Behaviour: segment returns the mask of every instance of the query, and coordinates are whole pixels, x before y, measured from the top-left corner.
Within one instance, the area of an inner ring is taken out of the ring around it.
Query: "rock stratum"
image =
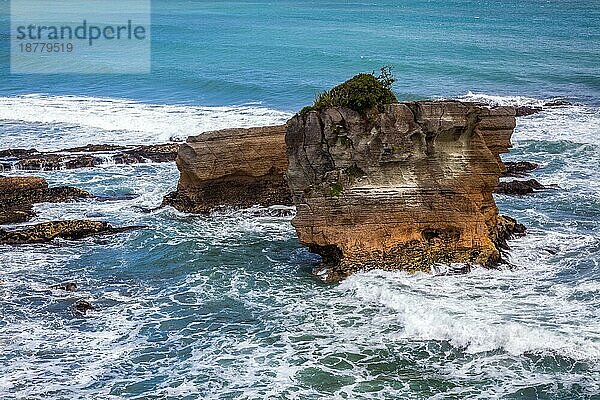
[[[256,205],[266,206],[275,205],[291,205],[293,201],[284,176],[288,165],[285,149],[285,125],[242,129],[229,129],[205,133],[201,135],[189,137],[186,142],[180,146],[176,161],[180,174],[177,191],[169,194],[165,198],[163,204],[172,206],[181,211],[193,213],[208,213],[223,206],[238,208],[244,208]]]
[[[286,176],[298,211],[292,222],[297,231],[300,242],[323,257],[325,267],[319,272],[325,280],[335,281],[359,270],[374,268],[429,271],[435,263],[471,263],[489,266],[501,261],[500,249],[505,246],[506,237],[523,230],[514,220],[500,216],[492,195],[505,168],[500,158],[511,146],[510,140],[515,124],[515,109],[511,107],[490,107],[479,104],[454,101],[422,101],[386,105],[383,112],[365,115],[349,109],[336,107],[296,115],[288,122],[285,139],[289,164]]]

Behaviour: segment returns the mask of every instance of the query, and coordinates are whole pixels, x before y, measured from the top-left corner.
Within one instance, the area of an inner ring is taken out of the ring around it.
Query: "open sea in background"
[[[512,152],[503,159],[535,161],[543,166],[532,175],[543,184],[557,184],[561,189],[521,198],[496,196],[502,213],[515,217],[530,228],[527,237],[511,242],[511,269],[481,270],[458,276],[380,272],[359,273],[336,285],[323,285],[309,275],[319,260],[300,247],[288,217],[278,217],[268,209],[256,208],[206,217],[184,215],[168,208],[146,213],[177,185],[178,172],[174,164],[106,165],[95,168],[36,173],[55,185],[74,185],[103,196],[136,195],[135,199],[38,205],[36,222],[80,217],[108,221],[117,225],[148,225],[149,229],[77,242],[59,241],[45,246],[0,247],[0,399],[466,399],[600,399],[600,1],[481,0],[415,1],[211,1],[153,0],[152,75],[9,75],[9,1],[0,0],[0,149],[22,147],[49,150],[93,143],[161,143],[214,129],[281,123],[313,99],[315,94],[355,75],[392,64],[398,80],[393,88],[400,99],[457,98],[504,104],[540,104],[558,98],[573,104],[518,119]],[[85,318],[75,318],[68,309],[77,299],[88,299],[101,309]],[[76,280],[81,290],[73,294],[48,289],[50,284]],[[21,175],[20,171],[4,171],[3,175]]]

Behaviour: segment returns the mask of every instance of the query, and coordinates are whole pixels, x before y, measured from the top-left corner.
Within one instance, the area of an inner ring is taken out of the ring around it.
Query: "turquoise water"
[[[358,274],[337,285],[323,285],[309,275],[319,259],[300,247],[289,221],[293,210],[255,208],[205,217],[184,215],[169,208],[150,212],[178,182],[174,164],[110,165],[87,169],[38,173],[51,183],[75,185],[102,196],[136,195],[135,199],[38,205],[36,222],[55,219],[88,218],[109,221],[117,225],[146,225],[149,229],[73,243],[0,248],[0,398],[15,399],[234,399],[276,398],[281,399],[600,399],[600,390],[600,84],[600,4],[596,1],[508,1],[263,2],[153,1],[153,73],[147,76],[96,75],[11,76],[8,72],[7,1],[0,1],[0,147],[62,148],[89,143],[159,143],[219,128],[281,123],[313,98],[314,94],[358,73],[393,64],[398,80],[394,88],[401,99],[439,97],[534,105],[556,97],[575,103],[519,119],[512,152],[504,158],[536,161],[543,167],[533,174],[542,183],[561,189],[524,198],[496,197],[502,212],[516,217],[530,228],[528,236],[512,242],[511,267],[492,271],[480,269],[461,276],[375,272]],[[100,308],[83,319],[71,315],[70,306],[78,299],[88,299]],[[74,294],[50,289],[49,285],[75,280],[81,289]]]
[[[146,102],[195,104],[220,106],[256,102],[279,109],[294,111],[312,100],[315,92],[333,86],[360,71],[378,70],[382,65],[393,65],[399,80],[395,90],[403,98],[461,95],[469,91],[508,95],[528,95],[536,97],[572,96],[595,101],[600,97],[600,80],[598,73],[600,3],[596,1],[464,1],[381,1],[377,2],[331,1],[175,1],[153,1],[152,74],[147,76],[68,76],[12,77],[8,75],[8,48],[5,42],[1,53],[0,90],[7,94],[40,93],[130,98]],[[7,35],[7,16],[2,14],[3,38]],[[2,0],[1,4],[7,9],[8,1]]]

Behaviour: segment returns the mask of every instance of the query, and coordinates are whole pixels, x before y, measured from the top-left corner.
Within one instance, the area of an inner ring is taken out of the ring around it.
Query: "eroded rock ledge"
[[[284,177],[288,165],[285,150],[285,126],[270,126],[266,127],[241,129],[229,129],[206,133],[188,138],[186,143],[181,145],[176,161],[181,175],[176,192],[170,193],[165,197],[163,205],[170,205],[181,211],[193,213],[207,213],[222,206],[242,208],[258,205],[266,206],[275,205],[292,205],[291,195]]]
[[[46,171],[94,167],[109,163],[120,164],[135,164],[151,162],[171,162],[175,160],[179,146],[178,142],[164,144],[132,146],[124,146],[101,144],[89,144],[85,146],[72,148],[51,152],[41,152],[35,149],[9,149],[0,151],[0,170]]]
[[[59,238],[67,240],[76,240],[99,235],[119,233],[141,228],[132,226],[126,227],[114,227],[107,222],[84,220],[68,220],[66,221],[55,221],[47,222],[25,227],[9,230],[0,229],[0,245],[13,245],[32,244],[47,243]]]
[[[85,198],[90,198],[91,196],[88,192],[74,187],[65,186],[57,187],[50,187],[45,179],[36,177],[0,177],[0,225],[5,224],[18,223],[27,221],[34,217],[33,204],[45,202],[65,202]]]
[[[479,104],[454,101],[425,101],[386,105],[383,113],[367,116],[345,108],[330,108],[293,117],[288,123],[286,134],[287,155],[289,162],[287,178],[298,210],[293,222],[301,242],[323,257],[327,268],[323,273],[327,280],[338,280],[359,269],[380,268],[384,269],[429,270],[433,264],[459,262],[490,266],[501,260],[500,251],[507,237],[522,230],[514,220],[500,217],[492,194],[504,169],[499,155],[508,151],[515,122],[515,110],[511,107],[487,107]]]

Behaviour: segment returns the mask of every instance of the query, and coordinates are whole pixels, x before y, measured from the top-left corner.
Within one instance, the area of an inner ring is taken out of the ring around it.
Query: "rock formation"
[[[499,154],[508,151],[515,122],[515,110],[511,107],[489,107],[478,104],[453,101],[425,101],[385,105],[383,113],[363,114],[343,107],[327,108],[297,115],[288,122],[285,140],[289,162],[287,178],[298,210],[293,222],[301,242],[323,257],[325,268],[321,272],[326,280],[337,280],[357,270],[373,268],[415,270],[429,270],[433,264],[459,262],[489,266],[501,260],[499,250],[507,236],[519,230],[513,220],[500,217],[492,194],[504,169]]]
[[[193,213],[207,213],[222,206],[241,208],[257,205],[268,206],[277,204],[282,205],[292,205],[291,195],[284,177],[287,166],[284,137],[285,133],[285,126],[270,126],[268,127],[241,129],[230,129],[206,133],[188,138],[186,143],[181,145],[176,161],[181,174],[177,190],[165,197],[163,204],[172,206],[181,211]]]
[[[118,233],[140,228],[141,227],[114,227],[106,222],[83,220],[68,220],[66,221],[53,221],[11,230],[0,229],[0,244],[7,245],[16,245],[27,244],[46,243],[58,238],[69,240],[77,240],[91,236],[95,236],[103,234]]]
[[[92,197],[89,193],[83,190],[77,188],[65,186],[59,187],[49,187],[47,181],[41,178],[27,176],[29,177],[0,177],[0,225],[4,224],[24,222],[29,220],[35,215],[33,211],[33,204],[44,202],[63,202]]]
[[[506,168],[502,175],[504,177],[522,177],[539,168],[539,164],[531,162],[525,161],[514,161],[512,162],[504,162],[504,165]]]
[[[156,145],[127,146],[107,145],[94,145],[90,144],[81,147],[71,148],[53,152],[40,152],[35,149],[10,149],[0,151],[0,169],[5,170],[14,169],[32,171],[46,171],[92,167],[112,162],[116,164],[133,164],[151,162],[171,162],[175,160],[179,146],[178,142]]]
[[[496,189],[495,188],[495,193],[501,194],[521,196],[534,193],[538,191],[551,188],[545,186],[540,183],[535,179],[531,179],[527,180],[516,180],[500,182]]]

